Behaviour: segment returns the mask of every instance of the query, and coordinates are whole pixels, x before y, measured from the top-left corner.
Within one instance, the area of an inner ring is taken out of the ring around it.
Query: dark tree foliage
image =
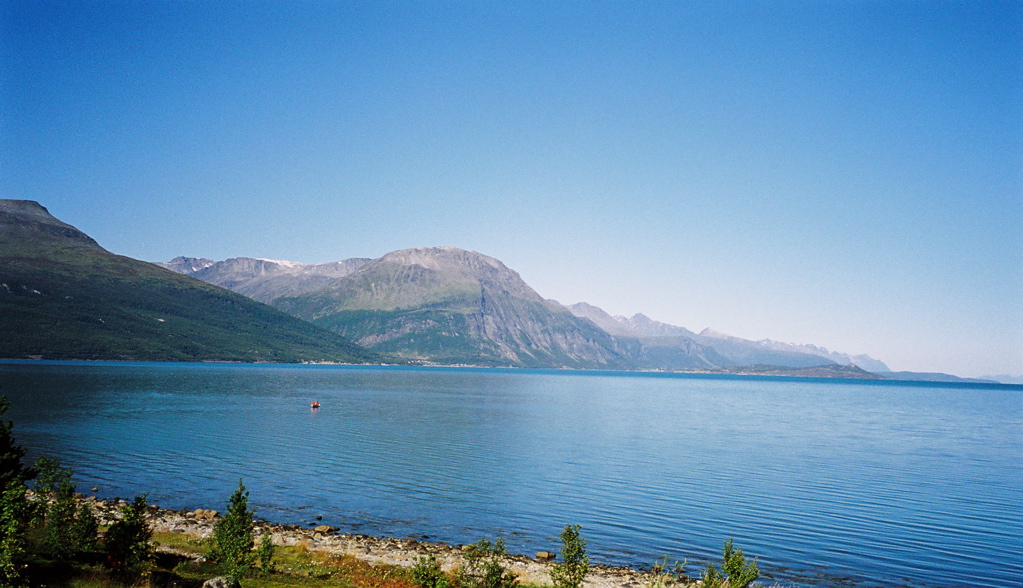
[[[240,479],[239,486],[229,499],[227,513],[215,525],[212,539],[213,545],[210,558],[223,566],[226,572],[232,575],[240,575],[252,568],[255,561],[253,513],[248,509],[248,493]]]
[[[19,585],[24,564],[23,560],[29,511],[27,500],[25,482],[32,477],[33,471],[24,467],[22,460],[26,450],[17,444],[12,434],[13,423],[2,419],[10,405],[6,397],[0,397],[0,588]]]
[[[4,395],[0,400],[0,487],[7,488],[14,484],[22,484],[32,477],[32,471],[24,466],[22,462],[26,450],[16,443],[12,433],[13,423],[2,418],[10,407],[9,401]]]
[[[121,512],[121,518],[110,526],[105,537],[105,545],[108,561],[115,571],[145,573],[150,569],[154,554],[151,543],[152,531],[145,517],[147,506],[147,495],[143,494],[134,498],[133,502],[124,506]]]
[[[73,471],[69,468],[62,467],[58,459],[44,455],[37,459],[35,466],[38,475],[33,488],[34,500],[31,506],[33,524],[42,524],[44,533],[44,542],[48,550],[58,559],[66,561],[77,557],[86,552],[94,550],[97,546],[98,522],[90,507],[86,503],[79,504],[75,497],[76,486],[72,481]]]

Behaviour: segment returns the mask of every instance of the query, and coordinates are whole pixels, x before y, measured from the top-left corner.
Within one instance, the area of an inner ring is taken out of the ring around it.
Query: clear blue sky
[[[221,258],[244,256],[323,262],[417,246],[456,245],[500,258],[543,295],[566,303],[588,301],[616,314],[640,313],[698,331],[708,326],[740,337],[815,344],[850,353],[868,353],[898,370],[1023,374],[1023,3],[978,1],[544,2],[266,2],[5,0],[0,5],[0,197],[38,200],[59,218],[81,228],[114,253],[157,262],[181,255]]]

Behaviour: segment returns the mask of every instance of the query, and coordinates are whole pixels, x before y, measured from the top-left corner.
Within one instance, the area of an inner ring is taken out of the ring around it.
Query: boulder
[[[203,583],[202,588],[242,588],[239,582],[234,576],[224,576],[220,577],[217,577],[207,580]]]
[[[546,562],[554,560],[556,558],[556,554],[552,552],[546,551],[540,551],[536,553],[536,560],[540,562]]]

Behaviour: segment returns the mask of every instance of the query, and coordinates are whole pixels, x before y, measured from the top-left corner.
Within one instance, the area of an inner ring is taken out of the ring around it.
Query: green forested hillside
[[[82,232],[53,218],[42,206],[30,201],[0,200],[0,334],[0,356],[5,358],[174,360],[179,361],[322,361],[359,362],[379,360],[379,356],[352,343],[342,337],[237,294],[144,262],[111,254]]]

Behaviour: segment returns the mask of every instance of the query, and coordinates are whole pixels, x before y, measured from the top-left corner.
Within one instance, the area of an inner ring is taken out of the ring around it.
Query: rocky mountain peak
[[[424,270],[430,273],[433,280],[440,280],[447,283],[469,285],[493,292],[500,292],[540,302],[547,302],[521,279],[520,275],[495,258],[473,251],[450,246],[445,247],[413,248],[391,252],[367,264],[360,270],[359,274],[390,274],[392,284],[422,279],[420,272]]]
[[[0,242],[10,246],[16,244],[31,244],[37,248],[44,245],[67,247],[86,248],[104,251],[97,242],[80,230],[53,217],[48,210],[36,201],[0,199]]]
[[[159,262],[154,264],[176,272],[189,275],[212,265],[216,262],[207,258],[195,258],[180,256],[168,262]]]
[[[443,247],[413,248],[391,252],[378,259],[382,262],[397,263],[403,265],[416,265],[429,269],[442,271],[455,269],[477,273],[481,270],[494,270],[511,272],[503,263],[496,259],[471,250],[467,250],[451,246],[441,246]]]

